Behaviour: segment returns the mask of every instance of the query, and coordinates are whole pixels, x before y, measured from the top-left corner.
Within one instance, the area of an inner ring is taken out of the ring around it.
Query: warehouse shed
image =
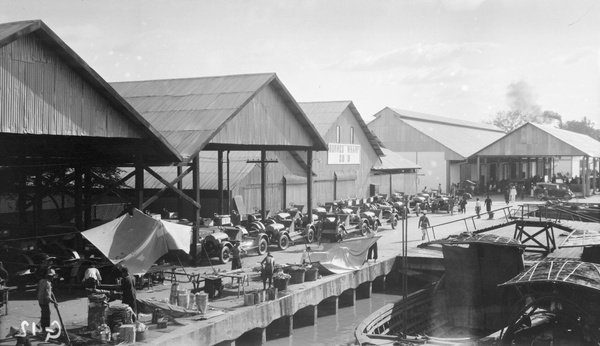
[[[41,20],[0,24],[0,164],[3,177],[2,236],[6,238],[28,235],[41,235],[43,226],[74,220],[76,229],[83,230],[91,222],[91,208],[95,201],[91,192],[93,186],[97,195],[101,182],[93,172],[93,168],[121,165],[161,164],[181,161],[181,156],[167,140],[157,131],[106,82]],[[62,197],[53,195],[52,183],[44,173],[58,170],[65,172],[64,177],[57,185],[69,187],[69,193],[63,191]],[[8,196],[10,188],[7,183],[8,178],[20,180],[14,194]],[[62,199],[63,204],[55,207],[54,199]]]
[[[532,123],[526,123],[504,136],[471,155],[468,161],[477,163],[479,180],[484,182],[505,180],[514,181],[522,181],[536,176],[545,181],[549,181],[559,173],[571,177],[582,177],[581,190],[585,195],[590,195],[592,186],[597,186],[598,172],[598,158],[600,158],[600,142],[586,135],[560,129],[550,125],[543,125]]]
[[[449,191],[451,184],[471,179],[476,175],[476,165],[465,161],[475,152],[504,136],[504,132],[493,125],[465,121],[387,107],[374,115],[375,119],[368,124],[369,129],[379,138],[385,147],[422,167],[418,181],[418,185],[412,193],[420,191],[424,188],[435,189],[441,184],[443,191]]]
[[[235,165],[249,165],[236,170],[242,173],[247,172],[252,163],[260,166],[259,173],[251,175],[251,181],[246,181],[245,186],[260,187],[245,190],[242,195],[247,205],[254,206],[263,211],[280,206],[282,202],[272,197],[282,195],[273,189],[280,188],[267,183],[281,181],[282,174],[272,170],[275,152],[296,151],[303,152],[307,158],[312,157],[313,151],[326,150],[327,146],[306,115],[274,73],[255,74],[112,83],[113,87],[151,124],[173,145],[184,160],[184,165],[191,165],[201,172],[204,158],[207,165],[211,161],[217,165],[217,186],[216,207],[213,201],[215,196],[205,190],[208,199],[203,201],[213,204],[201,210],[203,217],[212,216],[212,211],[222,212],[228,210],[232,196],[225,195],[227,181],[225,156],[234,157],[246,156],[246,162],[239,162]],[[170,168],[160,168],[160,174],[153,175],[157,181],[161,175],[178,177],[170,183],[181,189],[191,184],[185,178],[181,166]],[[295,161],[291,165],[295,175],[306,176],[310,171],[310,161],[298,162],[299,158],[288,156],[287,160]],[[199,199],[203,200],[200,180],[191,182],[192,192],[197,191]],[[310,187],[305,195],[299,197],[305,205],[312,198]],[[253,160],[249,157],[257,154],[231,154],[236,151],[258,152],[258,158]],[[208,151],[214,151],[216,155],[207,155]],[[206,172],[215,171],[209,168]]]

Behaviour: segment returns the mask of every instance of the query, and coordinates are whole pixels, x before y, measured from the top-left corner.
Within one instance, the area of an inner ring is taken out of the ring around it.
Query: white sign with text
[[[362,146],[354,144],[328,143],[328,164],[360,164],[360,157],[361,147]]]

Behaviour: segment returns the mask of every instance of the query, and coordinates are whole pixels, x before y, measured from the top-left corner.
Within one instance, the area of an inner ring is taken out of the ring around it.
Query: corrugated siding
[[[226,123],[224,127],[211,139],[211,143],[226,144],[271,145],[291,145],[310,146],[312,141],[302,126],[291,112],[285,101],[272,85],[269,85],[264,88],[244,106],[232,120]]]
[[[594,140],[590,137],[581,134],[540,125],[529,123],[517,129],[498,141],[478,152],[477,155],[486,156],[582,156],[589,155],[593,157],[600,157],[600,142]]]
[[[35,38],[35,34],[29,34],[0,48],[0,97],[2,101],[0,119],[0,131],[9,133],[30,134],[133,138],[144,138],[140,130],[124,118],[102,97],[74,71],[69,66],[65,65],[57,55],[49,50]]]

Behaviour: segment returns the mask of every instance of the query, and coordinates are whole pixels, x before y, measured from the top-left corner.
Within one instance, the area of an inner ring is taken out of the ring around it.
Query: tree
[[[562,129],[590,136],[592,138],[600,142],[600,131],[594,127],[595,124],[585,117],[581,121],[571,120],[564,123],[559,123],[559,128]]]
[[[528,122],[540,124],[548,124],[557,121],[560,123],[561,117],[558,113],[551,111],[542,111],[541,105],[537,104],[534,89],[523,79],[510,84],[506,96],[510,111],[500,111],[489,121],[484,121],[494,125],[508,133]]]
[[[494,118],[489,123],[493,124],[507,133],[508,133],[528,122],[543,124],[549,124],[556,120],[560,122],[561,116],[555,112],[551,111],[545,111],[542,113],[535,114],[530,112],[525,112],[518,110],[513,110],[509,111],[504,111],[498,112]]]

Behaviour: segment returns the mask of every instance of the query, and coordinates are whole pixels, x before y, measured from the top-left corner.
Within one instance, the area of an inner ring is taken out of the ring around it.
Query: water
[[[343,345],[353,345],[355,341],[354,334],[355,329],[359,323],[373,312],[385,305],[401,299],[401,296],[387,289],[386,293],[373,293],[370,299],[357,299],[354,306],[338,309],[338,313],[334,315],[319,317],[315,325],[296,329],[293,329],[293,335],[287,338],[283,338],[267,341],[266,346],[294,346],[315,345],[320,346]]]

